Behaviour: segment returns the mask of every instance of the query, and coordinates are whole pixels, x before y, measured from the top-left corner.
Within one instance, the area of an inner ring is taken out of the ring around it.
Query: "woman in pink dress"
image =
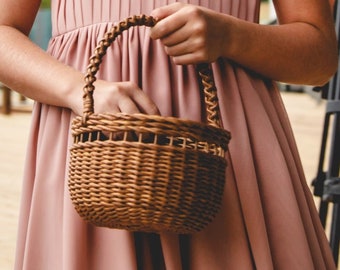
[[[308,0],[274,0],[280,26],[258,25],[260,0],[187,0],[182,3],[172,0],[52,0],[53,35],[46,54],[27,38],[41,0],[0,0],[0,80],[11,88],[36,101],[33,111],[31,131],[28,144],[19,227],[15,269],[53,270],[160,269],[192,269],[196,270],[245,269],[335,269],[334,262],[310,192],[306,183],[291,129],[279,93],[272,80],[304,84],[323,85],[336,70],[337,60],[336,40],[330,9],[326,1]],[[221,115],[224,127],[232,133],[227,160],[226,186],[221,210],[211,224],[201,232],[191,235],[153,234],[95,227],[83,221],[76,212],[70,200],[67,185],[69,150],[71,144],[70,123],[73,117],[82,113],[83,73],[98,41],[113,24],[129,16],[142,13],[155,16],[159,21],[154,28],[134,27],[126,32],[111,46],[101,67],[96,84],[95,112],[139,112],[175,116],[199,121],[203,118],[198,84],[193,64],[211,61],[220,101]]]

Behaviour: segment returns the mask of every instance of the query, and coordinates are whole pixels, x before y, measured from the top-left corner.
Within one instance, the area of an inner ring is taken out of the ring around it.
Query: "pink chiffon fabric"
[[[272,82],[265,80],[225,59],[220,59],[212,65],[217,86],[224,128],[232,132],[232,138],[227,158],[228,164],[222,209],[212,223],[202,232],[190,235],[132,233],[127,231],[95,227],[84,222],[77,214],[70,200],[67,185],[69,149],[72,143],[70,124],[74,116],[70,110],[36,103],[34,107],[24,179],[15,269],[54,270],[80,270],[185,269],[203,270],[238,269],[282,269],[286,270],[335,269],[334,262],[309,189],[306,182],[289,122],[278,91]],[[193,66],[175,66],[166,55],[160,42],[150,40],[148,27],[133,27],[123,34],[110,48],[100,68],[99,77],[112,81],[135,81],[155,101],[163,115],[171,115],[199,121],[203,118],[197,75]],[[170,0],[52,0],[53,35],[47,51],[57,59],[83,72],[98,41],[114,23],[134,14],[149,14],[154,8],[175,2]],[[188,0],[182,1],[203,6],[253,22],[258,22],[260,0]]]

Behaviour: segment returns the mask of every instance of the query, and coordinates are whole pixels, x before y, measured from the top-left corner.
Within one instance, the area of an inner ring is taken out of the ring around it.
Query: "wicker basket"
[[[97,226],[147,232],[174,232],[180,234],[194,233],[201,230],[213,219],[220,207],[225,181],[226,162],[224,157],[231,135],[220,127],[218,101],[211,71],[208,65],[201,65],[199,71],[204,91],[207,114],[207,124],[170,117],[164,117],[155,115],[135,114],[131,115],[123,113],[113,114],[94,114],[93,96],[95,76],[107,49],[121,32],[132,26],[154,26],[155,20],[151,17],[142,15],[131,17],[114,26],[105,36],[99,44],[91,58],[85,78],[83,115],[75,118],[72,123],[72,131],[74,142],[71,151],[69,170],[69,190],[72,201],[79,215],[89,222]]]

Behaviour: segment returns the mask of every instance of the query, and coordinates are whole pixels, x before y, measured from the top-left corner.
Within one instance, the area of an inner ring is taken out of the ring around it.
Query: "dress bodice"
[[[115,22],[125,18],[131,15],[148,14],[155,8],[176,2],[173,0],[51,0],[52,4],[53,28],[53,35],[59,35],[77,28],[103,22]],[[252,21],[258,20],[259,6],[259,0],[188,0],[180,2],[185,2],[202,6],[247,20]]]

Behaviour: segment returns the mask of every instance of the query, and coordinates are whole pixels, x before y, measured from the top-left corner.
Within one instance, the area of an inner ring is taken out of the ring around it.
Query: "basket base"
[[[172,232],[180,234],[186,234],[200,231],[213,219],[220,207],[224,187],[226,162],[224,158],[201,152],[171,148],[167,146],[162,147],[144,144],[137,147],[128,147],[121,142],[111,142],[111,145],[105,144],[98,146],[98,142],[88,142],[79,147],[72,148],[69,176],[69,189],[72,200],[78,213],[87,221],[97,226],[135,231],[152,232]]]

